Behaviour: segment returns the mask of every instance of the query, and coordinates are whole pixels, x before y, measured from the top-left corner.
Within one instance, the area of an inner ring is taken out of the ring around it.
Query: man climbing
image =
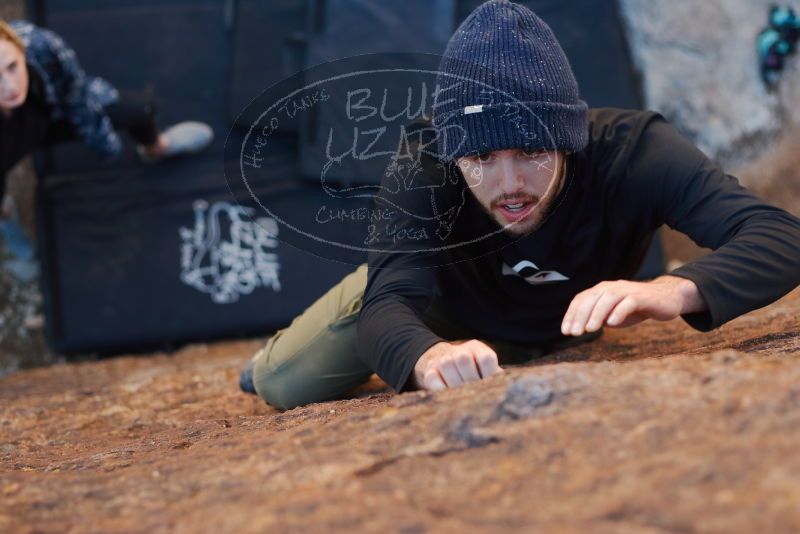
[[[681,317],[696,330],[707,331],[749,311],[770,304],[800,284],[800,220],[752,195],[678,132],[657,112],[605,108],[589,109],[581,99],[570,64],[549,27],[528,8],[503,0],[492,0],[478,7],[460,26],[450,40],[439,69],[439,86],[452,88],[434,107],[432,125],[415,125],[420,141],[415,147],[422,170],[404,196],[408,204],[376,228],[369,265],[360,267],[269,340],[243,371],[240,385],[280,409],[331,399],[366,381],[374,371],[398,392],[418,388],[437,390],[483,379],[502,372],[502,364],[522,363],[563,346],[599,337],[603,327],[625,327],[647,319],[666,320]],[[634,274],[656,229],[665,223],[715,252],[645,283],[626,280]],[[426,203],[439,213],[459,211],[452,228],[426,228],[420,218],[407,216]],[[430,243],[396,239],[401,232],[429,237]],[[440,189],[434,203],[431,183]]]

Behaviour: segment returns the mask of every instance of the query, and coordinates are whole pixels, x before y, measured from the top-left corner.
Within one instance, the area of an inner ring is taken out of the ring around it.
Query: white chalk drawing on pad
[[[194,227],[180,227],[179,232],[182,241],[180,281],[201,292],[209,294],[213,302],[220,304],[236,303],[241,296],[249,294],[259,287],[270,289],[277,292],[281,290],[279,275],[280,265],[278,256],[275,250],[278,246],[278,223],[272,218],[251,219],[254,209],[223,202],[209,203],[201,198],[193,203]]]

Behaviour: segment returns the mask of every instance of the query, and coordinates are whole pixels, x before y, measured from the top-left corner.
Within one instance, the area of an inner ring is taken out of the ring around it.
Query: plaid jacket
[[[119,99],[118,91],[106,81],[97,77],[87,77],[80,66],[75,53],[57,34],[50,30],[36,26],[28,22],[19,20],[9,23],[25,45],[26,63],[39,74],[44,83],[46,101],[52,106],[54,120],[65,118],[74,126],[78,136],[87,146],[108,158],[119,155],[123,149],[120,140],[103,108]]]

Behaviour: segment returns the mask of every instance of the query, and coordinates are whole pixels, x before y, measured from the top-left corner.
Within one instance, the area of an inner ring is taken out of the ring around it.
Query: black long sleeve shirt
[[[590,109],[589,144],[583,151],[568,156],[566,181],[542,227],[525,237],[515,238],[499,231],[499,226],[480,208],[453,164],[441,165],[422,151],[418,168],[408,163],[400,173],[386,172],[384,192],[375,205],[389,215],[374,227],[368,283],[358,324],[358,349],[363,360],[397,391],[403,390],[417,360],[430,347],[443,339],[423,323],[423,313],[433,300],[478,339],[502,340],[514,343],[547,344],[562,338],[559,325],[574,295],[603,281],[629,278],[635,273],[657,228],[664,224],[685,234],[701,246],[715,251],[669,273],[694,281],[709,310],[682,316],[694,328],[706,332],[740,315],[773,302],[800,284],[800,219],[756,197],[725,172],[656,112],[607,108]],[[420,139],[433,134],[426,126],[418,126]]]

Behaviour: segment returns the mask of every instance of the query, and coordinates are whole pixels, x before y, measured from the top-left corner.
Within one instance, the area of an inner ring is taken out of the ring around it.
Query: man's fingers
[[[497,356],[493,354],[482,353],[478,357],[478,364],[481,375],[483,379],[505,372],[499,365]]]
[[[503,370],[499,365],[498,358],[495,352],[490,350],[486,350],[478,353],[476,358],[481,376],[484,379],[503,372]]]
[[[629,296],[619,302],[614,308],[608,318],[607,322],[609,326],[614,326],[614,327],[623,325],[627,318],[637,310],[638,304],[635,299]]]
[[[459,373],[464,382],[472,382],[480,380],[480,376],[477,365],[472,353],[465,350],[465,351],[458,353],[455,358],[455,362]]]
[[[575,336],[583,334],[585,326],[596,304],[604,293],[602,290],[590,291],[584,294],[579,294],[574,303],[576,307],[571,321],[571,325],[569,329],[568,334]]]
[[[448,356],[438,361],[436,365],[447,387],[454,387],[462,384],[463,380],[452,357]]]
[[[440,374],[437,369],[433,368],[427,371],[424,376],[423,382],[423,386],[426,390],[435,391],[441,390],[447,387]]]
[[[487,378],[495,374],[503,372],[503,370],[499,365],[498,357],[495,351],[489,346],[479,340],[472,340],[463,345],[471,350],[475,363],[480,374],[480,378]]]
[[[597,302],[585,326],[586,332],[594,332],[598,330],[602,327],[609,315],[620,302],[628,297],[617,292],[606,291],[603,295]]]
[[[576,310],[583,298],[583,294],[579,293],[571,301],[567,311],[564,316],[561,329],[563,335],[570,335],[572,322],[573,322]]]
[[[435,346],[439,353],[434,352],[421,358],[417,365],[426,368],[417,370],[419,374],[418,383],[427,390],[436,391],[441,389],[455,387],[469,382],[473,382],[503,372],[499,366],[497,356],[493,349],[478,340],[473,340],[460,344],[450,344],[443,342],[440,346]]]

